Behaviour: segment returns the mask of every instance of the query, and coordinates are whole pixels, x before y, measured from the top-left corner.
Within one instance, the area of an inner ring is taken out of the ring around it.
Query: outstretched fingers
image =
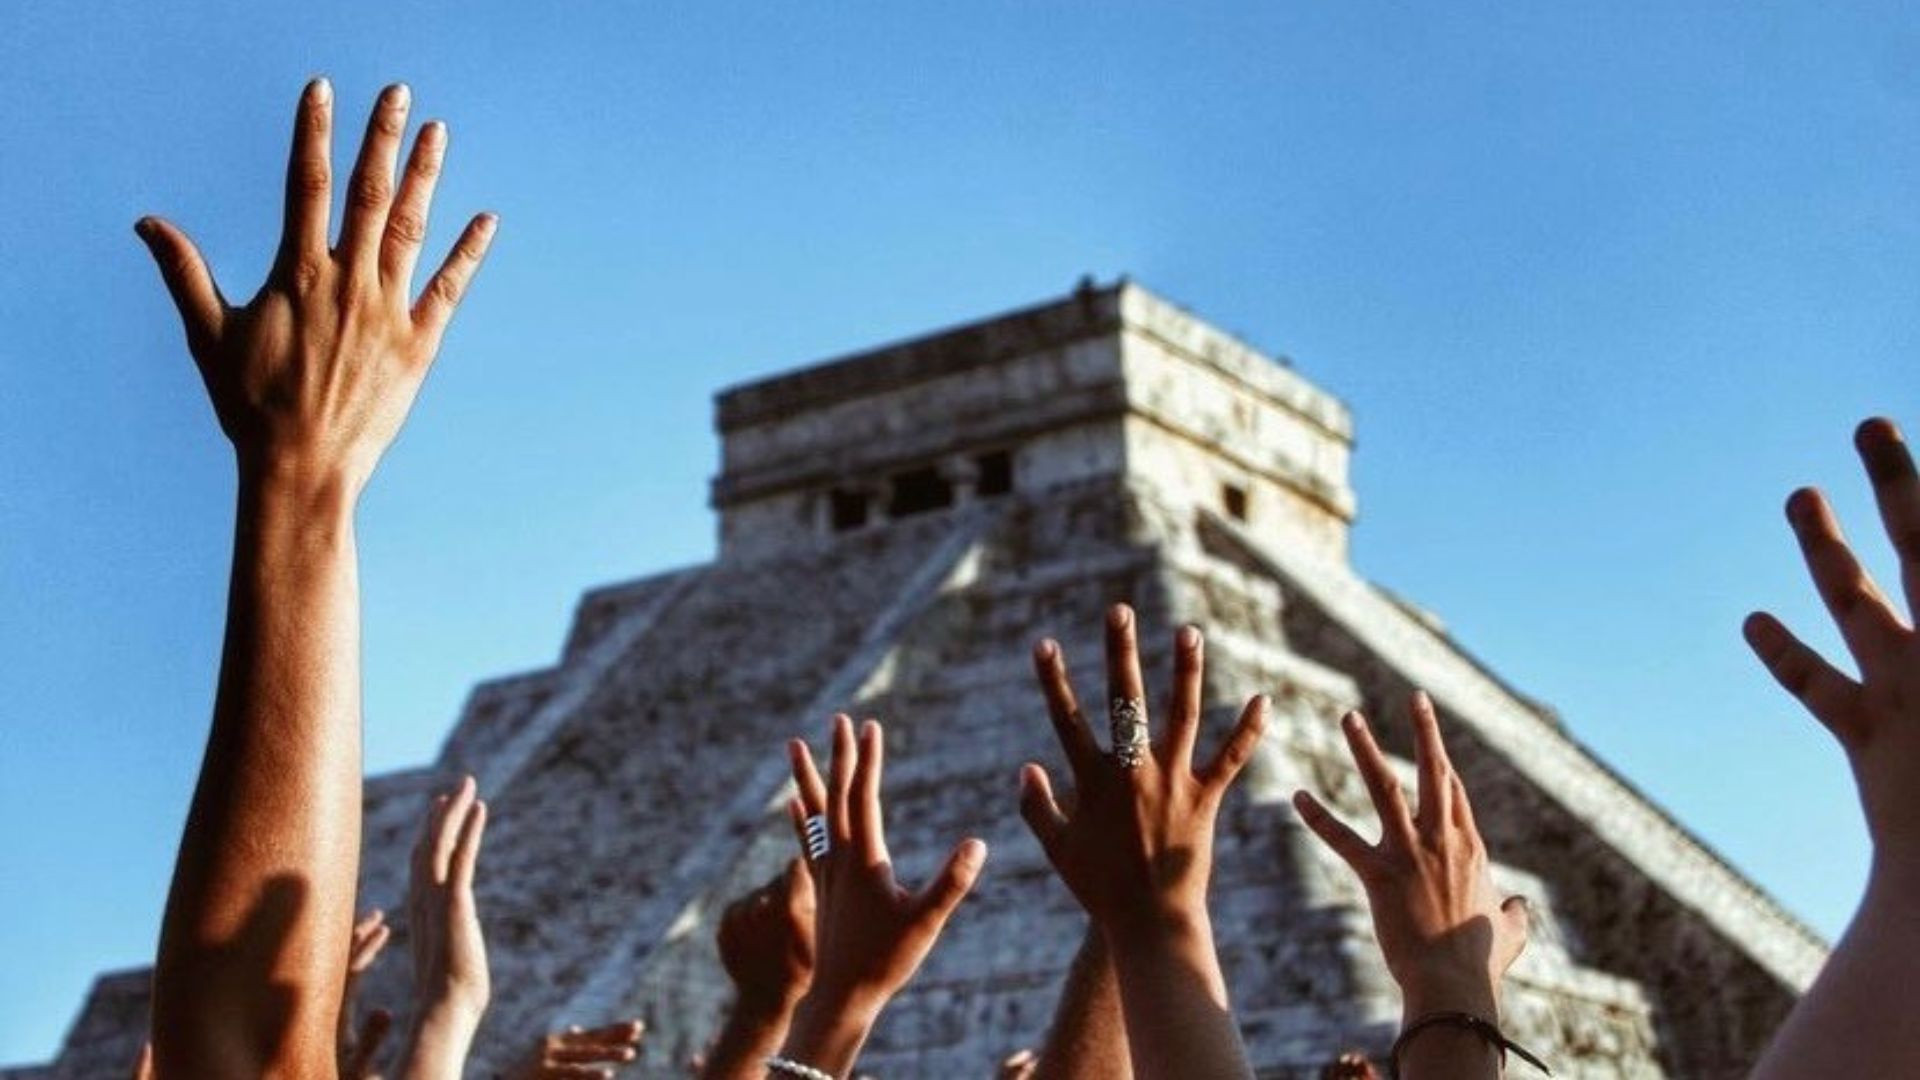
[[[497,217],[490,213],[483,213],[470,220],[444,262],[429,281],[414,306],[413,316],[416,327],[427,336],[429,356],[437,347],[449,321],[484,259],[496,232]]]
[[[635,1060],[645,1029],[644,1023],[638,1019],[586,1030],[576,1025],[549,1037],[545,1056],[548,1066],[576,1066],[603,1063],[623,1063]],[[589,1070],[590,1075],[608,1075],[604,1070]]]
[[[1409,709],[1414,739],[1418,784],[1416,822],[1421,830],[1431,832],[1444,826],[1452,820],[1451,803],[1454,791],[1452,780],[1453,770],[1430,698],[1424,691],[1416,691],[1410,700]]]
[[[851,807],[854,841],[866,865],[877,866],[889,863],[890,859],[885,839],[884,814],[880,792],[884,761],[884,731],[877,721],[869,719],[862,725],[859,735],[858,758],[854,774]]]
[[[1169,699],[1169,713],[1163,746],[1164,762],[1169,769],[1191,770],[1202,710],[1202,688],[1204,665],[1204,641],[1198,627],[1188,625],[1181,628],[1175,635],[1172,690]]]
[[[1413,849],[1415,838],[1412,821],[1401,786],[1385,756],[1376,743],[1364,718],[1358,711],[1351,711],[1342,720],[1342,729],[1359,772],[1368,790],[1381,822],[1383,843],[1392,842],[1407,850]]]
[[[293,268],[317,264],[327,256],[331,191],[330,145],[333,96],[331,85],[322,77],[308,82],[298,105],[286,180],[285,213],[280,257]]]
[[[348,263],[373,267],[394,195],[394,171],[410,108],[410,92],[406,84],[393,84],[383,89],[372,110],[356,164],[350,178],[338,249]]]
[[[1778,683],[1803,704],[1812,715],[1847,746],[1861,737],[1861,687],[1804,643],[1770,614],[1757,612],[1747,616],[1742,632],[1754,653]]]
[[[375,907],[355,925],[353,929],[348,969],[349,976],[355,976],[367,970],[378,957],[391,938],[391,927],[385,923],[384,911]]]
[[[218,337],[224,320],[225,304],[207,264],[195,245],[180,229],[161,218],[148,216],[136,223],[135,231],[148,248],[182,319],[190,348],[198,359],[205,347]]]
[[[472,776],[464,776],[455,791],[449,796],[446,804],[438,810],[434,834],[429,850],[430,866],[433,881],[438,884],[449,882],[455,850],[459,843],[469,811],[476,797],[476,785]]]
[[[447,144],[447,129],[442,122],[435,120],[424,125],[416,137],[396,196],[387,217],[380,247],[379,265],[383,282],[403,295],[408,295],[422,246],[426,237],[433,193],[443,166]]]
[[[468,807],[457,835],[457,840],[450,859],[449,878],[451,886],[459,893],[472,893],[476,868],[482,844],[488,815],[487,802],[475,798]]]
[[[831,740],[832,748],[828,784],[827,811],[829,833],[833,849],[844,849],[852,843],[853,835],[850,810],[852,782],[858,754],[851,718],[843,714],[834,716]]]
[[[1874,418],[1861,423],[1855,434],[1856,447],[1871,481],[1882,520],[1898,558],[1907,602],[1909,627],[1920,621],[1920,479],[1912,456],[1898,427],[1888,418]]]
[[[1879,665],[1889,634],[1901,626],[1885,597],[1848,546],[1829,504],[1816,489],[1804,488],[1794,492],[1787,502],[1787,515],[1819,594],[1834,619],[1848,648],[1863,670]]]
[[[1100,756],[1100,750],[1080,709],[1067,672],[1064,655],[1057,641],[1045,639],[1036,646],[1033,658],[1035,673],[1042,690],[1052,724],[1077,784],[1082,784]]]
[[[1139,660],[1136,613],[1128,604],[1115,604],[1109,609],[1106,621],[1105,653],[1109,701],[1129,700],[1139,703],[1141,708],[1145,707],[1144,680]]]

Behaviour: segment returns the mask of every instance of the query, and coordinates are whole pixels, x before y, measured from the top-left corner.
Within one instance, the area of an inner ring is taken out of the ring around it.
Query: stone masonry
[[[495,973],[495,1001],[476,1053],[475,1074],[503,1066],[532,1036],[558,1025],[644,1015],[651,1030],[640,1074],[673,1077],[718,1027],[729,995],[712,946],[713,918],[730,897],[768,878],[790,855],[783,738],[819,735],[836,709],[889,722],[889,837],[905,878],[916,881],[964,834],[989,841],[988,871],[916,981],[882,1019],[861,1068],[882,1078],[988,1076],[1001,1055],[1040,1042],[1084,921],[1018,820],[1013,793],[1021,761],[1059,762],[1028,668],[1027,646],[1042,633],[1059,637],[1090,699],[1098,700],[1100,616],[1117,599],[1140,609],[1151,680],[1164,680],[1171,629],[1190,620],[1208,631],[1208,737],[1218,737],[1250,694],[1271,693],[1277,715],[1222,821],[1213,901],[1224,964],[1250,1052],[1263,1077],[1308,1077],[1341,1048],[1385,1050],[1399,1013],[1356,883],[1299,825],[1285,799],[1305,784],[1364,821],[1368,804],[1336,730],[1343,710],[1364,707],[1402,762],[1412,751],[1398,705],[1414,686],[1432,693],[1508,890],[1530,897],[1539,927],[1511,980],[1509,1027],[1566,1077],[1738,1077],[1826,956],[1817,937],[1585,749],[1555,716],[1476,661],[1428,614],[1359,577],[1349,564],[1351,417],[1339,402],[1289,369],[1143,289],[1125,282],[729,390],[717,399],[724,465],[712,488],[722,538],[715,562],[588,592],[554,666],[479,685],[434,764],[368,782],[362,905],[401,911],[408,849],[428,795],[463,770],[476,773],[494,811],[479,886]],[[0,1077],[124,1077],[145,1024],[145,977],[127,971],[101,977],[55,1061]],[[405,941],[371,977],[364,1000],[405,1012]]]

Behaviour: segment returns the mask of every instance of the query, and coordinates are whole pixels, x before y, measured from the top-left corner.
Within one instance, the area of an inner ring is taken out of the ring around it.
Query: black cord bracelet
[[[1405,1047],[1420,1033],[1430,1028],[1440,1026],[1457,1028],[1474,1034],[1499,1051],[1503,1069],[1509,1050],[1547,1076],[1553,1075],[1547,1065],[1539,1058],[1504,1035],[1496,1023],[1471,1013],[1459,1012],[1435,1012],[1423,1016],[1407,1026],[1396,1040],[1390,1052],[1389,1069],[1392,1080],[1400,1080],[1400,1058]]]

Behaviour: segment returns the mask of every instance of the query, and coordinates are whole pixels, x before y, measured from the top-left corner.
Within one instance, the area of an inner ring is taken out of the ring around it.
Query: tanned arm
[[[331,89],[318,79],[303,94],[296,118],[282,244],[266,284],[244,307],[226,303],[195,246],[176,227],[150,216],[137,224],[184,319],[188,344],[237,459],[238,498],[227,626],[213,719],[169,894],[154,976],[153,1039],[161,1077],[327,1076],[335,1072],[335,1030],[352,934],[361,806],[359,612],[353,509],[378,460],[404,421],[452,312],[494,233],[491,215],[474,219],[417,304],[409,303],[409,285],[445,143],[444,127],[428,124],[418,139],[396,197],[393,173],[410,102],[405,87],[389,87],[378,100],[351,184],[339,243],[329,249]]]
[[[1132,1080],[1130,1050],[1117,977],[1104,940],[1097,928],[1090,925],[1067,975],[1053,1021],[1033,1074],[1034,1080]]]

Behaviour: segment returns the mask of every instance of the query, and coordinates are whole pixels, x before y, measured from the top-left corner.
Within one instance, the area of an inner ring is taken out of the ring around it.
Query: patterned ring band
[[[826,816],[819,814],[807,816],[805,823],[806,853],[810,861],[816,861],[824,857],[831,849]]]
[[[1130,770],[1139,766],[1144,759],[1149,743],[1144,701],[1137,698],[1113,698],[1109,707],[1110,731],[1110,756],[1124,769]]]

